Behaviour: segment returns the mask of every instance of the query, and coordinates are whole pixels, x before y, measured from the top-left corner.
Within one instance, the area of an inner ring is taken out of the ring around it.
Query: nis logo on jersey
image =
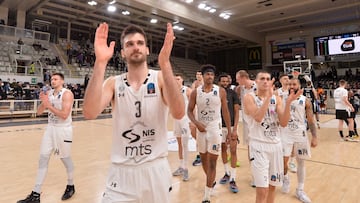
[[[152,153],[152,147],[151,142],[155,140],[155,129],[140,129],[136,128],[138,129],[130,129],[122,133],[122,137],[126,138],[128,140],[128,144],[126,145],[124,154],[128,157],[144,156],[148,155]],[[151,144],[146,144],[146,143],[150,143]]]

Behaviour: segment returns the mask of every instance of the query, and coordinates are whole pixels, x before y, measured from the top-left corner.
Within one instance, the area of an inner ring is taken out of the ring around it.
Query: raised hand
[[[109,28],[107,23],[101,23],[97,29],[96,30],[95,36],[94,45],[96,60],[99,62],[103,62],[107,63],[113,55],[115,43],[114,41],[110,42],[110,46],[107,45],[108,34],[108,30]]]
[[[295,95],[295,92],[292,90],[290,90],[290,93],[287,99],[289,102],[293,101],[299,97],[299,96],[303,94],[303,89],[299,89]]]
[[[163,46],[159,54],[158,58],[158,62],[161,69],[168,67],[166,63],[170,63],[170,60],[169,60],[173,45],[173,42],[175,38],[173,30],[171,23],[167,23],[167,31],[165,37]]]

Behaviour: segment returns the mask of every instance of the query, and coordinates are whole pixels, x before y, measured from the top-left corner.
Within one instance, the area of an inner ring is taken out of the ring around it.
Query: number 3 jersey
[[[145,162],[151,161],[157,158],[167,156],[167,123],[168,109],[163,101],[161,92],[158,83],[158,71],[150,70],[149,71],[147,78],[138,90],[134,90],[127,82],[127,73],[115,77],[115,89],[114,102],[112,114],[113,118],[113,137],[111,158],[112,162],[127,165],[138,165]]]

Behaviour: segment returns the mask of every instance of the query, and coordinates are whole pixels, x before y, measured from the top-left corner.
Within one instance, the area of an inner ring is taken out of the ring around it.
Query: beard
[[[126,57],[125,60],[128,64],[137,65],[144,64],[142,63],[146,62],[146,56],[141,53],[137,52],[138,53],[133,53],[133,54],[129,56],[131,57]]]

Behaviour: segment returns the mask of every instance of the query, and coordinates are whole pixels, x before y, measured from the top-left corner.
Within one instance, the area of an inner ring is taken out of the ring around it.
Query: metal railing
[[[37,116],[36,112],[37,112],[38,105],[40,105],[41,101],[39,100],[0,100],[0,118],[21,117],[33,117],[33,118]],[[82,114],[83,100],[84,99],[75,99],[73,104],[72,113],[73,115]],[[110,105],[102,112],[107,113],[111,112],[111,107]],[[47,114],[47,111],[43,112]]]

